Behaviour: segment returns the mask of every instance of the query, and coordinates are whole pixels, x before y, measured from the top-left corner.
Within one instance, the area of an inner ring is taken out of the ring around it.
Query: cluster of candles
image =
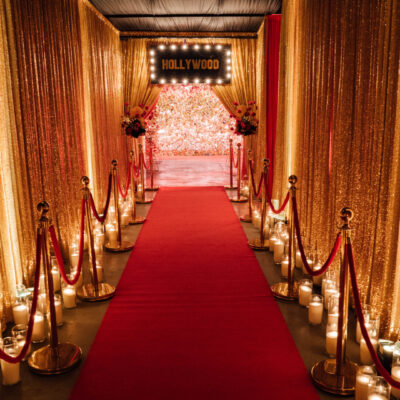
[[[324,310],[327,310],[326,327],[326,341],[325,349],[330,358],[336,357],[339,314],[339,277],[335,269],[331,268],[322,274],[312,277],[306,277],[299,281],[299,304],[308,309],[308,322],[312,325],[319,325],[323,322]],[[356,400],[382,400],[390,398],[390,391],[394,398],[400,399],[400,390],[391,387],[376,373],[371,356],[365,341],[362,337],[359,323],[357,321],[356,339],[360,346],[360,359],[361,365],[358,371],[356,382]],[[368,305],[364,305],[363,310],[366,327],[373,346],[388,369],[391,367],[391,374],[394,379],[400,382],[400,341],[396,344],[386,340],[379,339],[379,319]],[[281,222],[277,222],[273,213],[269,211],[266,216],[264,227],[265,244],[273,254],[274,263],[281,266],[281,276],[287,279],[289,262],[288,255],[289,236],[285,224]],[[302,261],[300,252],[298,249],[295,255],[295,266],[292,266],[292,274],[295,267],[302,270],[304,275],[308,275]],[[313,256],[307,259],[308,264],[314,271],[322,268],[316,251]],[[252,218],[253,224],[257,229],[261,229],[261,212],[254,208]],[[314,291],[316,287],[321,287],[318,291]]]

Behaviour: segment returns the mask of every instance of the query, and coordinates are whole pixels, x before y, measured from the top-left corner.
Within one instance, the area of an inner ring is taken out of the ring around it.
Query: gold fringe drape
[[[0,218],[2,222],[0,230],[0,267],[1,291],[7,299],[7,305],[17,283],[32,284],[35,236],[38,214],[36,210],[37,203],[43,199],[50,203],[52,220],[58,229],[62,250],[66,252],[69,242],[78,229],[81,193],[80,177],[87,174],[91,177],[94,191],[103,202],[111,158],[117,158],[123,167],[127,159],[126,139],[120,132],[120,116],[123,109],[123,92],[121,51],[118,32],[85,0],[36,1],[24,0],[0,0],[0,99],[0,188]]]
[[[275,193],[282,195],[287,187],[287,174],[294,173],[299,176],[298,191],[301,223],[310,248],[319,247],[325,258],[336,234],[339,210],[346,205],[355,210],[353,239],[359,283],[363,300],[375,306],[381,315],[382,336],[398,338],[400,325],[399,306],[393,301],[398,298],[399,274],[396,270],[396,258],[398,249],[400,206],[397,200],[400,193],[399,157],[400,153],[400,128],[398,116],[398,89],[400,10],[398,3],[393,0],[371,2],[367,0],[311,1],[306,4],[298,0],[283,2],[277,147],[277,169],[275,173]],[[330,163],[330,141],[332,146]]]

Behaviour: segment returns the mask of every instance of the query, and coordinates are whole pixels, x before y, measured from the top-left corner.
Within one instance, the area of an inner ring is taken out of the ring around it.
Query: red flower
[[[238,102],[234,102],[234,105],[237,106],[239,105]]]
[[[145,110],[148,110],[149,107],[147,106],[145,106]]]
[[[142,108],[144,107],[144,104],[143,103],[138,106]]]
[[[254,101],[250,101],[249,100],[248,105],[252,105],[256,103]]]
[[[248,111],[243,115],[247,116],[251,115],[250,114]]]
[[[139,118],[139,114],[137,114],[136,113],[135,118]]]
[[[232,127],[229,129],[232,131],[235,129]]]
[[[151,120],[152,120],[153,117],[151,116],[150,115],[148,119]]]
[[[140,115],[143,117],[145,117],[146,113],[144,112]]]
[[[125,106],[128,106],[130,103],[129,102],[125,102]]]
[[[250,115],[254,117],[255,115],[256,117],[256,113],[254,112]]]
[[[237,111],[240,115],[241,111],[241,110],[237,110]]]

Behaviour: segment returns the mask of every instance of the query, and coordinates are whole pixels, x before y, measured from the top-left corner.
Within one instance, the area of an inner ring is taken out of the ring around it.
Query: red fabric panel
[[[278,307],[273,298],[253,252],[249,249],[244,232],[223,189],[219,187],[199,188],[160,188],[117,288],[117,295],[111,302],[72,394],[71,399],[160,399],[164,400],[257,399],[286,400],[298,398],[313,400],[318,397]]]
[[[270,15],[266,17],[266,27],[267,31],[266,40],[266,68],[267,98],[266,133],[267,137],[266,143],[267,147],[266,149],[267,157],[270,161],[269,176],[269,196],[272,197],[273,179],[274,174],[275,156],[276,129],[277,123],[278,91],[279,65],[280,34],[281,20],[281,15]]]

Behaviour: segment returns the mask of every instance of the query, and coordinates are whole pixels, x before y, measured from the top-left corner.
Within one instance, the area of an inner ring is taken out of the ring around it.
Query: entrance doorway
[[[234,121],[209,85],[170,85],[163,88],[153,114],[152,120],[148,121],[148,131],[147,135],[151,136],[155,147],[154,154],[157,186],[211,186],[227,184],[229,171],[229,138],[233,139],[235,144],[242,140],[230,130],[236,125]]]

